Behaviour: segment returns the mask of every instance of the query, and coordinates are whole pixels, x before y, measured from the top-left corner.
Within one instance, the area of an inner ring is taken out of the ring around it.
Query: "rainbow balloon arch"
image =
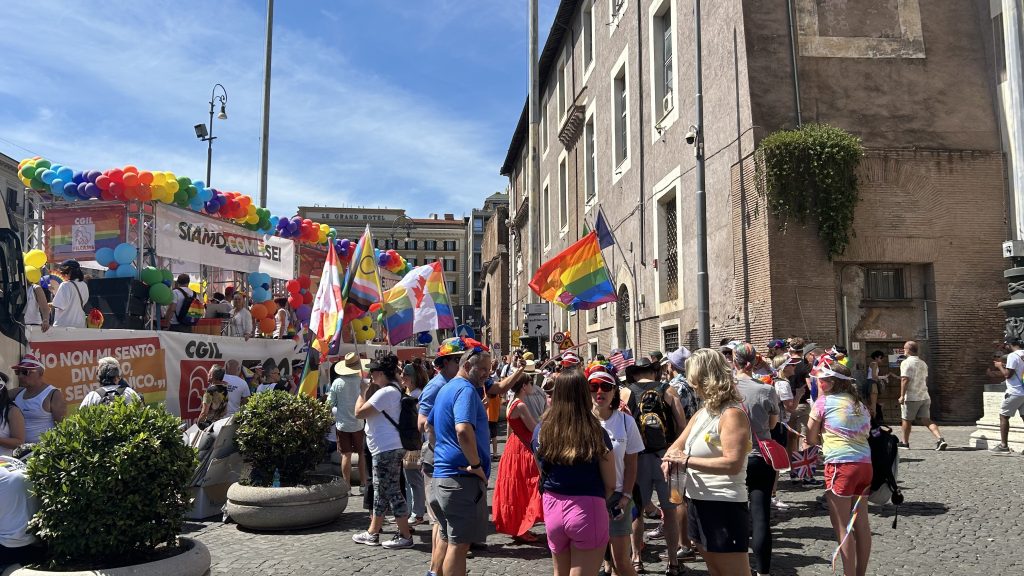
[[[125,218],[124,241],[115,245],[94,249],[94,260],[106,269],[106,278],[137,278],[148,286],[150,301],[165,306],[171,302],[171,270],[153,265],[145,266],[147,229],[152,232],[154,214],[162,204],[215,219],[226,225],[237,226],[253,234],[274,237],[323,250],[334,249],[343,270],[350,264],[357,241],[338,237],[338,231],[325,224],[295,216],[275,216],[266,208],[258,207],[250,196],[234,191],[223,191],[207,186],[204,182],[165,171],[142,170],[133,165],[99,170],[78,171],[37,156],[24,159],[18,164],[18,176],[27,189],[38,194],[44,209],[68,206],[78,209],[88,207],[109,210],[119,207]],[[271,316],[275,311],[271,277],[256,270],[235,270],[247,275],[245,282],[251,289],[251,299],[257,307],[254,319],[262,332],[269,333]],[[288,304],[302,321],[308,323],[312,292],[309,276],[299,275],[297,249],[291,279],[279,278],[287,292]],[[400,278],[413,268],[396,250],[374,250],[377,266]],[[46,262],[46,255],[36,247],[24,255],[30,282],[51,281],[42,271]],[[175,258],[165,253],[162,257]]]

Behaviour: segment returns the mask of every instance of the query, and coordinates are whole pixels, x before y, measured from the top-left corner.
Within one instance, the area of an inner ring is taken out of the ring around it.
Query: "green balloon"
[[[43,170],[48,169],[52,167],[51,161],[45,159],[41,159],[36,161],[35,165],[37,169],[37,172],[41,172]]]
[[[141,278],[144,283],[151,286],[162,283],[163,275],[160,269],[152,266],[147,266],[142,271]]]
[[[35,165],[27,164],[22,167],[20,174],[27,179],[32,179],[35,174],[37,169]]]
[[[173,300],[171,289],[163,283],[157,283],[150,286],[149,293],[150,300],[161,305],[169,305]]]
[[[173,282],[174,278],[173,273],[168,269],[160,269],[161,277],[162,282]]]

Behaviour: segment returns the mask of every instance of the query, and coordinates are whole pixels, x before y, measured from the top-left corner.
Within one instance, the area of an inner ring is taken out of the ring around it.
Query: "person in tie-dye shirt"
[[[825,465],[826,495],[830,517],[838,542],[846,576],[862,576],[866,574],[870,553],[871,539],[866,496],[869,491],[873,473],[868,438],[870,431],[870,411],[860,398],[849,368],[839,363],[820,364],[813,374],[817,379],[821,393],[811,409],[806,444],[822,446]],[[855,516],[852,530],[848,535],[847,530],[851,516]]]

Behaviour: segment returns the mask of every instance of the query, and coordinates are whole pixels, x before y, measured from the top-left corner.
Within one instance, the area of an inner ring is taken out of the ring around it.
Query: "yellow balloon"
[[[41,277],[41,272],[38,267],[32,266],[26,266],[25,269],[26,277],[29,283],[36,283],[40,281]]]
[[[254,212],[248,216],[245,220],[247,224],[254,225],[259,223],[259,216]]]
[[[153,171],[153,177],[152,186],[161,186],[166,183],[167,179],[165,173],[157,171]]]
[[[251,216],[257,215],[257,206],[250,204],[247,209],[247,213],[250,217]],[[258,222],[258,218],[257,216],[257,220]]]
[[[172,194],[177,192],[179,189],[179,185],[177,181],[170,178],[165,184],[165,188],[171,192]]]
[[[38,249],[34,249],[25,254],[24,259],[25,264],[36,268],[40,268],[44,266],[46,262],[46,253]]]
[[[201,287],[199,283],[197,282],[191,282],[188,287],[191,290],[197,294],[201,292]]]

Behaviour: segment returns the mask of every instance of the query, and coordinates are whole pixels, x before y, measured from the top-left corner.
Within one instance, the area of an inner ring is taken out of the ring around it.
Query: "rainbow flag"
[[[343,318],[340,276],[337,256],[333,246],[329,246],[320,279],[311,314],[309,328],[314,338],[312,347],[320,352],[321,360],[324,360],[333,341],[340,338]]]
[[[570,311],[592,309],[603,303],[614,302],[617,298],[602,256],[596,231],[592,231],[580,240],[547,262],[543,263],[530,282],[531,289],[542,298]]]
[[[300,378],[298,391],[296,391],[297,395],[305,394],[316,399],[318,390],[319,376],[319,367],[314,358],[313,348],[309,347],[307,351],[303,372]]]
[[[369,310],[369,306],[381,300],[381,293],[379,272],[377,266],[371,233],[368,224],[357,245],[354,253],[341,290],[341,296],[345,303],[344,310],[344,318],[350,320],[360,317]]]
[[[384,322],[387,328],[389,343],[394,345],[420,332],[439,329],[454,329],[456,324],[447,292],[440,262],[434,262],[413,269],[394,286],[383,295]]]

